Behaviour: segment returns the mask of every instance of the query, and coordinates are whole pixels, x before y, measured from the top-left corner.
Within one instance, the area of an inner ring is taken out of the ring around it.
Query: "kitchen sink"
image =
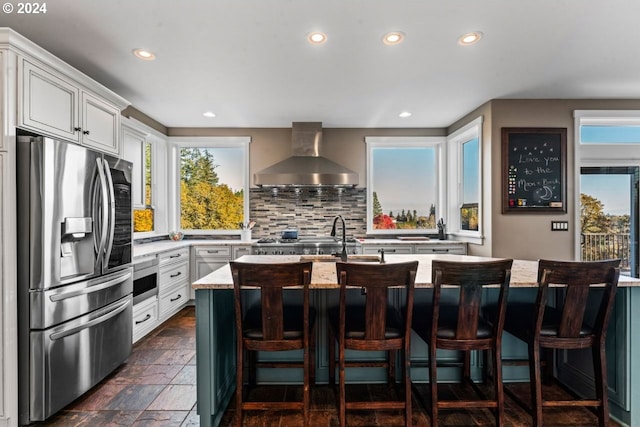
[[[300,261],[325,262],[333,262],[340,261],[340,256],[330,255],[300,255]],[[380,258],[375,255],[349,255],[346,262],[379,262]]]

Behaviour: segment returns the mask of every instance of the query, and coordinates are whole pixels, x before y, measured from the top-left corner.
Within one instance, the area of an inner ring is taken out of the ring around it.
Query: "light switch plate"
[[[568,221],[551,221],[551,231],[568,231],[569,229]]]

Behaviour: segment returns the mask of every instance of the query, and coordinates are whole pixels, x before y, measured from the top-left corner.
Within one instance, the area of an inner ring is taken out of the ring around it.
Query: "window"
[[[134,208],[133,212],[134,226],[134,232],[150,232],[154,231],[154,213],[152,193],[152,144],[146,140],[142,145],[142,162],[143,168],[141,188],[143,193],[141,199],[143,203],[143,207]]]
[[[165,136],[133,119],[122,117],[122,139],[123,158],[131,162],[133,166],[132,171],[132,189],[133,223],[135,237],[139,238],[166,232],[166,183],[161,175],[156,172],[162,169],[162,165],[165,158]]]
[[[175,144],[175,169],[177,177],[176,200],[178,200],[175,224],[177,229],[193,233],[214,231],[218,233],[240,233],[240,224],[248,221],[248,138],[194,138],[189,141],[180,141]]]
[[[474,238],[481,238],[482,227],[481,192],[482,187],[481,170],[481,136],[482,118],[480,117],[469,123],[452,134],[448,138],[449,172],[449,217],[448,232],[472,243]]]
[[[442,171],[443,146],[444,138],[435,137],[367,137],[367,218],[367,233],[376,234],[424,234],[436,232],[436,223],[442,214],[442,199],[441,183],[443,182]]]

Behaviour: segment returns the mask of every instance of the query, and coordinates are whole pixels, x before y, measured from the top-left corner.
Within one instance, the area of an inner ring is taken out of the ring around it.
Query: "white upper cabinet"
[[[20,126],[36,132],[73,141],[110,154],[120,155],[119,137],[120,119],[120,109],[116,106],[84,89],[80,85],[61,74],[49,70],[23,57],[19,62],[21,69],[18,74],[22,77],[18,112]]]
[[[80,89],[63,79],[38,67],[25,59],[21,60],[22,68],[22,104],[20,121],[23,126],[37,130],[43,131],[53,136],[57,136],[80,143],[79,109]]]
[[[82,143],[96,149],[114,154],[119,154],[119,143],[120,111],[116,107],[86,92],[82,92]]]

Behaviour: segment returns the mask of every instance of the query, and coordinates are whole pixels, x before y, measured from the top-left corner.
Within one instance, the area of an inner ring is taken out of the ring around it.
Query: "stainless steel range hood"
[[[268,167],[254,174],[254,184],[260,186],[323,186],[352,187],[358,185],[358,177],[357,173],[326,158],[321,156],[322,142],[322,122],[292,122],[292,156],[282,161]]]

